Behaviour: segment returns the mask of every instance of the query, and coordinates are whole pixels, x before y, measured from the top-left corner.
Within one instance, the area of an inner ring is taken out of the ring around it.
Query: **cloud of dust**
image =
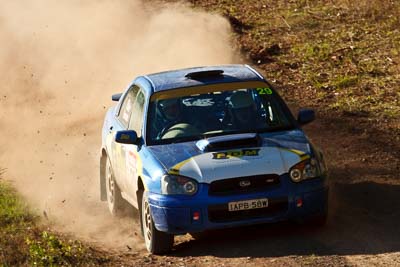
[[[51,222],[64,231],[71,232],[81,238],[124,246],[132,243],[135,238],[134,232],[139,233],[138,223],[131,220],[116,222],[109,214],[105,203],[100,202],[98,177],[101,128],[106,109],[113,104],[110,99],[112,93],[120,92],[136,75],[190,66],[230,63],[236,59],[230,45],[230,25],[223,17],[193,10],[180,4],[161,6],[135,0],[129,1],[81,0],[50,0],[14,1],[0,0],[0,167],[7,168],[6,176],[41,215],[44,211]]]

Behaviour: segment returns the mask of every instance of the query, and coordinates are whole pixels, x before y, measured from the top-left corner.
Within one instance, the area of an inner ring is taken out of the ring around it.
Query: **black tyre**
[[[112,215],[118,217],[123,215],[124,213],[125,208],[126,204],[125,200],[121,197],[121,192],[115,180],[111,164],[110,165],[110,161],[107,157],[106,163],[105,176],[106,181],[106,185],[107,201],[109,209]]]
[[[168,253],[172,249],[174,240],[174,235],[159,231],[155,228],[152,216],[151,217],[150,206],[147,199],[143,193],[142,202],[141,212],[142,226],[142,230],[145,241],[146,247],[149,252],[153,254],[159,254],[157,255]]]
[[[144,237],[143,219],[142,207],[143,195],[143,190],[142,192],[141,190],[137,192],[138,205],[139,209],[139,216],[140,228],[142,237]]]

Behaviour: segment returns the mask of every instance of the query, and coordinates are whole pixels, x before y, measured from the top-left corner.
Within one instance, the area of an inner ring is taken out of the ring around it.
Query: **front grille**
[[[228,204],[213,205],[208,207],[208,213],[209,221],[218,223],[221,222],[230,222],[251,219],[273,216],[286,212],[288,208],[288,198],[281,198],[279,199],[270,199],[269,203],[267,208],[252,209],[248,210],[234,211],[228,211]]]
[[[212,182],[209,187],[209,195],[226,195],[246,193],[253,192],[263,191],[273,186],[279,185],[280,182],[279,175],[273,174],[269,174],[265,175],[260,175],[244,177],[225,179]]]

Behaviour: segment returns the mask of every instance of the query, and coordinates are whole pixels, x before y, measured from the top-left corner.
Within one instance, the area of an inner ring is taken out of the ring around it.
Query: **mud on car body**
[[[300,127],[314,119],[314,111],[301,109],[296,120],[286,105],[269,83],[257,72],[245,64],[184,69],[153,74],[136,78],[122,94],[113,95],[113,100],[118,101],[117,105],[109,109],[106,115],[102,132],[102,152],[100,168],[101,199],[107,202],[112,215],[119,215],[127,203],[139,209],[141,226],[147,248],[150,252],[158,254],[169,252],[173,245],[174,235],[202,232],[206,230],[288,220],[296,220],[324,224],[327,215],[328,197],[327,175],[322,153],[311,144]]]

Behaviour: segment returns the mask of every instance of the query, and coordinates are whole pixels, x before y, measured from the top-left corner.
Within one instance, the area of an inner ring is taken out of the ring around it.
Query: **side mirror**
[[[112,101],[119,101],[122,95],[122,93],[117,93],[119,94],[113,94],[112,97]]]
[[[120,131],[116,132],[115,141],[115,142],[123,144],[137,144],[138,140],[138,139],[136,131],[132,130],[122,130],[124,131]]]
[[[315,120],[315,114],[314,110],[308,109],[301,109],[298,114],[298,116],[297,120],[300,125],[304,125],[309,123]]]

